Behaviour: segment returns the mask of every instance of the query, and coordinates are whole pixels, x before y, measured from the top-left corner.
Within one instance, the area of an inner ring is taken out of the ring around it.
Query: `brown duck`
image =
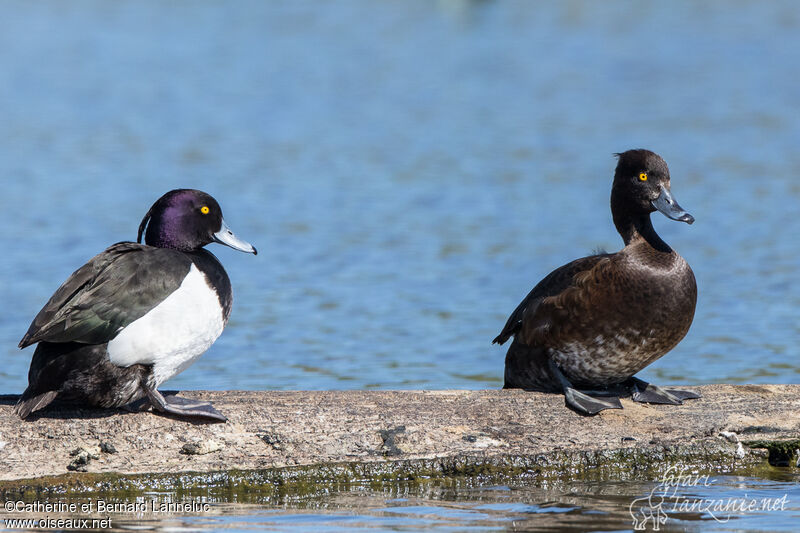
[[[618,397],[630,395],[634,401],[678,405],[684,400],[701,397],[694,392],[662,389],[632,376],[674,348],[688,332],[693,319],[697,296],[696,279],[687,262],[658,236],[651,223],[650,214],[657,210],[671,219],[692,224],[695,220],[672,198],[668,166],[660,156],[648,150],[636,149],[619,154],[611,195],[613,221],[625,245],[618,253],[593,255],[576,260],[555,270],[538,283],[511,315],[502,331],[492,342],[501,344],[514,337],[506,357],[504,387],[565,393],[566,405],[581,413],[592,415],[606,409],[622,407]]]

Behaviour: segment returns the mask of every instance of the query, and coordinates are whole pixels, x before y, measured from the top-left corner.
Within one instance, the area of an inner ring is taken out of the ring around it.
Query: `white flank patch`
[[[224,323],[221,306],[215,292],[207,283],[204,275],[193,264],[179,288],[149,312],[123,329],[108,345],[107,350],[111,363],[125,368],[134,364],[154,364],[154,380],[158,385],[186,369],[194,360],[208,349],[223,331]]]

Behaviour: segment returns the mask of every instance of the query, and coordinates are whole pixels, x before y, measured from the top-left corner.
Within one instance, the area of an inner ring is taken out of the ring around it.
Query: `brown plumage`
[[[502,344],[514,336],[506,358],[505,387],[559,392],[571,385],[593,388],[604,388],[622,383],[673,348],[687,333],[693,319],[697,295],[695,278],[687,262],[658,237],[650,222],[650,214],[657,209],[672,219],[692,223],[694,219],[679,207],[671,197],[669,171],[661,156],[646,150],[633,150],[620,154],[612,189],[611,206],[615,225],[626,245],[619,253],[595,255],[578,259],[555,270],[538,283],[511,315],[502,331],[493,342]]]

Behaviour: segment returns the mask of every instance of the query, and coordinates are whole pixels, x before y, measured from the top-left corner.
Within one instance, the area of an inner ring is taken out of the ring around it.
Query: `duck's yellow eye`
[[[209,213],[210,211],[209,207],[207,206],[203,206],[200,208],[200,212],[205,215]]]
[[[648,177],[646,173],[640,173],[639,176],[639,180],[645,182],[643,181],[647,181]]]

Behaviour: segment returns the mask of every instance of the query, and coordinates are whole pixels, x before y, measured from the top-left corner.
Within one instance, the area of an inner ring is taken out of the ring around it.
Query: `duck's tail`
[[[552,375],[549,369],[549,361],[545,348],[525,345],[515,338],[508,350],[505,361],[504,388],[517,388],[547,392],[560,392],[562,388],[559,381]]]
[[[59,391],[48,391],[31,397],[27,389],[13,409],[21,419],[27,418],[30,414],[47,406],[57,397]]]

